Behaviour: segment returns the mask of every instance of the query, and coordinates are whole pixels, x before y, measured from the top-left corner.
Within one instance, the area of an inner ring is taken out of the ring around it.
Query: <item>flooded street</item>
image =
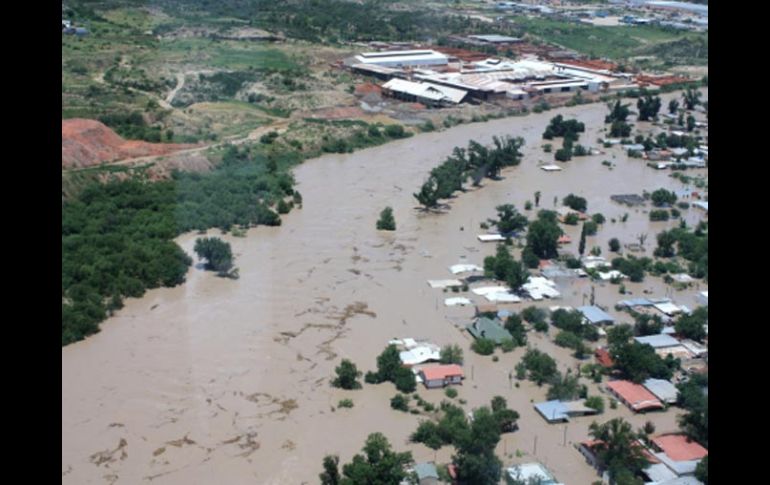
[[[219,236],[232,244],[240,280],[222,279],[193,266],[184,286],[149,291],[143,298],[127,300],[124,308],[102,324],[100,333],[62,349],[62,482],[67,484],[112,483],[206,484],[211,483],[316,484],[325,454],[339,454],[341,463],[349,462],[371,432],[382,431],[397,450],[412,450],[416,461],[449,461],[452,452],[449,446],[437,451],[406,442],[422,417],[391,410],[388,401],[397,392],[390,382],[350,392],[331,388],[329,382],[342,357],[352,360],[363,372],[376,369],[376,357],[392,337],[426,338],[438,344],[459,343],[464,349],[466,381],[458,390],[468,409],[486,404],[498,393],[521,415],[519,432],[503,435],[498,450],[505,466],[533,460],[545,463],[564,484],[588,484],[599,478],[571,444],[585,438],[592,418],[577,418],[566,425],[547,425],[530,404],[544,399],[546,390],[526,381],[512,389],[508,377],[525,349],[499,355],[499,363],[470,352],[471,335],[457,327],[469,323],[473,308],[446,308],[442,301],[449,296],[466,296],[477,303],[485,300],[469,292],[449,295],[428,286],[426,280],[451,278],[448,266],[463,261],[481,265],[485,256],[494,253],[494,245],[478,242],[479,223],[495,215],[495,206],[510,202],[533,219],[537,210],[523,211],[524,203],[541,191],[540,207],[550,209],[570,192],[587,198],[589,214],[602,212],[607,220],[596,236],[587,238],[586,252],[598,245],[609,260],[607,241],[616,236],[623,244],[636,242],[638,234],[648,234],[646,255],[652,256],[656,233],[680,222],[649,222],[647,213],[611,202],[610,195],[686,187],[664,170],[653,170],[642,159],[628,159],[620,148],[603,149],[607,154],[572,159],[561,172],[544,172],[536,164],[554,159],[540,148],[546,142],[560,148],[561,140],[541,140],[547,122],[559,113],[587,124],[578,143],[597,148],[607,109],[602,103],[460,126],[345,155],[329,155],[305,162],[294,171],[305,206],[283,217],[283,226],[250,229],[246,238]],[[465,147],[470,138],[489,145],[493,135],[523,136],[526,140],[522,165],[504,170],[502,181],[491,181],[450,201],[451,210],[441,215],[419,212],[412,194],[455,146]],[[638,427],[651,419],[660,432],[675,430],[677,409],[637,416],[621,405],[597,418],[601,422],[620,415]],[[633,298],[649,288],[652,297],[664,297],[669,290],[676,302],[695,308],[695,287],[676,293],[659,278],[647,276],[641,284],[625,283]],[[584,279],[562,287],[562,300],[538,302],[537,306],[586,304],[592,284]],[[631,318],[610,309],[622,298],[616,285],[595,282],[597,303],[624,322]],[[557,356],[563,371],[578,364],[568,351],[530,333],[530,344]],[[380,210],[392,205],[398,231],[384,234],[374,230]],[[563,226],[574,242],[566,248],[576,255],[581,226]],[[704,213],[694,208],[681,211],[689,226],[695,226]],[[444,396],[443,391],[417,388],[422,397],[437,404]],[[179,244],[191,255],[196,233],[178,237]],[[331,411],[343,397],[353,399],[354,408]],[[664,108],[677,93],[662,95]],[[687,170],[686,175],[707,174],[707,170]],[[616,166],[611,170],[600,163],[607,159]],[[590,383],[589,394],[597,394],[596,384]]]

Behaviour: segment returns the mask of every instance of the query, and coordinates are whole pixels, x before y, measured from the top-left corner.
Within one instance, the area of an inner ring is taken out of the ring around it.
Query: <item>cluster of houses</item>
[[[395,345],[400,349],[399,356],[402,363],[405,367],[411,368],[418,383],[422,383],[427,389],[440,388],[455,384],[461,384],[464,377],[462,367],[456,364],[439,364],[441,347],[429,342],[416,340],[411,338],[390,340],[389,344]]]
[[[648,445],[640,440],[636,442],[650,463],[643,471],[648,483],[659,485],[700,485],[701,482],[694,478],[695,470],[699,462],[708,455],[708,450],[697,443],[689,440],[685,435],[672,433],[674,434],[663,434],[650,438]],[[598,458],[597,449],[603,445],[601,441],[589,440],[575,444],[578,451],[585,457],[586,461],[607,479],[606,470]]]

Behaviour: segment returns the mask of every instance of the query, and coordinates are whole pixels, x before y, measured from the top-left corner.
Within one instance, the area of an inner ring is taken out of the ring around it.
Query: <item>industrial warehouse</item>
[[[640,88],[640,84],[631,74],[619,73],[578,62],[552,62],[530,55],[514,61],[497,58],[488,58],[481,60],[465,61],[456,56],[442,53],[437,46],[436,50],[396,50],[362,53],[349,59],[345,63],[353,72],[387,81],[382,87],[384,94],[401,100],[421,103],[431,107],[438,107],[454,105],[464,102],[476,102],[502,100],[527,100],[553,94],[574,94],[580,92],[602,94]],[[472,37],[485,39],[496,36],[479,36]],[[516,40],[512,38],[503,38],[508,42]]]

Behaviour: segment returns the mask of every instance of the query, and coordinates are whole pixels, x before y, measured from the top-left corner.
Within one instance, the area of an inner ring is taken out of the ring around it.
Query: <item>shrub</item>
[[[504,339],[501,343],[501,348],[503,352],[507,353],[512,351],[515,349],[516,345],[513,339]]]
[[[391,408],[405,412],[408,412],[409,408],[408,407],[409,397],[399,393],[394,396],[390,401]]]
[[[592,218],[593,222],[599,225],[604,224],[606,220],[605,216],[601,213],[597,213],[592,216]]]
[[[474,341],[471,347],[473,351],[480,355],[491,355],[494,351],[495,347],[495,343],[492,339],[480,338]]]
[[[600,396],[591,396],[586,399],[584,404],[587,407],[597,410],[598,413],[604,413],[604,399]]]
[[[569,213],[564,219],[564,224],[571,225],[577,225],[579,221],[579,217],[578,214],[574,213]]]
[[[405,131],[403,126],[399,125],[389,125],[385,127],[385,133],[388,137],[393,138],[403,138],[408,136]]]
[[[592,220],[584,222],[585,232],[587,236],[591,236],[596,235],[598,228],[597,223]]]
[[[532,210],[533,206],[532,202],[528,200],[529,201],[526,201],[524,205],[524,209],[528,211],[528,210]]]
[[[340,408],[352,408],[354,405],[352,400],[350,399],[344,399],[340,400],[337,407]]]
[[[452,399],[456,397],[457,397],[458,393],[456,389],[450,387],[445,390],[445,394],[448,398]]]
[[[552,151],[552,144],[545,144],[543,147],[545,153],[551,153]]]
[[[395,220],[393,216],[393,212],[391,207],[387,207],[380,213],[380,217],[376,224],[377,230],[382,230],[393,231],[396,229],[396,225]]]
[[[651,210],[649,214],[649,221],[665,221],[669,220],[669,212],[663,208],[658,210]]]
[[[617,400],[613,399],[610,399],[610,408],[613,409],[617,409],[617,404],[618,406]]]

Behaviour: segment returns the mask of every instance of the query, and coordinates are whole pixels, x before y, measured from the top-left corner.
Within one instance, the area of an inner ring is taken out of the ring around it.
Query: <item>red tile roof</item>
[[[439,365],[424,367],[420,371],[423,375],[425,380],[431,380],[444,379],[453,376],[462,376],[464,375],[461,367],[456,364],[451,364],[449,365]]]
[[[624,381],[612,381],[607,383],[607,387],[627,403],[632,410],[636,411],[659,408],[660,409],[664,407],[662,403],[651,393],[647,389],[642,386],[629,381]]]
[[[658,448],[670,458],[675,461],[687,461],[700,459],[708,455],[708,450],[696,442],[687,440],[689,439],[684,435],[678,434],[672,434],[655,437],[651,440]]]
[[[610,368],[614,366],[614,362],[611,357],[607,349],[601,348],[597,348],[595,352],[595,356],[598,363],[602,366],[606,368]]]

